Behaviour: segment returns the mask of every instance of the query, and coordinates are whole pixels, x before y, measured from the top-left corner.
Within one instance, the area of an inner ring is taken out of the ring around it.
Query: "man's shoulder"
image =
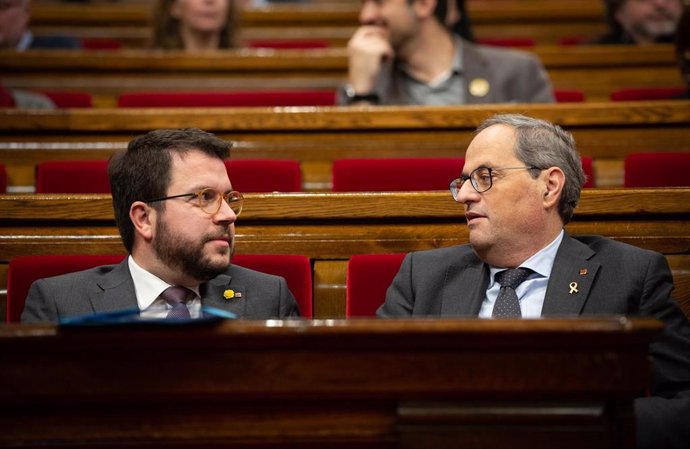
[[[498,61],[512,63],[533,63],[539,61],[536,55],[527,51],[518,49],[471,43],[467,42],[463,44],[471,53],[473,51],[492,62]]]
[[[115,265],[102,265],[82,270],[46,277],[38,280],[40,281],[57,285],[65,283],[70,283],[91,280],[96,280],[105,276],[113,272],[118,265],[114,264]]]
[[[644,257],[650,257],[659,256],[664,257],[660,253],[622,242],[611,239],[603,236],[595,235],[581,235],[577,236],[572,236],[573,239],[587,246],[600,255],[608,257],[616,257],[622,254],[632,255]]]
[[[412,252],[410,255],[417,260],[422,261],[437,261],[440,263],[449,263],[454,262],[461,258],[472,255],[474,257],[474,253],[470,245],[466,244],[462,245],[457,245],[446,247]]]
[[[278,280],[280,276],[275,275],[240,266],[241,265],[232,264],[228,269],[225,274],[231,276],[235,280],[249,280],[254,282],[259,281]]]

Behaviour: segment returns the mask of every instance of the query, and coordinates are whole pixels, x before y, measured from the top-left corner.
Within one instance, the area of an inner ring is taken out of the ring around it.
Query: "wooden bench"
[[[690,151],[690,101],[665,101],[660,102],[529,105],[509,104],[505,105],[437,107],[310,108],[194,109],[111,109],[40,111],[0,110],[0,160],[8,169],[10,190],[25,191],[34,185],[34,165],[41,160],[106,159],[115,151],[123,150],[130,138],[156,128],[198,127],[235,141],[232,158],[261,158],[294,159],[301,161],[305,191],[328,191],[331,186],[331,164],[334,159],[364,157],[455,157],[463,155],[477,125],[484,119],[497,112],[522,113],[555,122],[574,134],[582,154],[593,157],[596,185],[602,187],[623,186],[623,158],[631,152]]]
[[[345,276],[347,261],[351,255],[365,253],[397,253],[462,244],[468,241],[462,206],[454,202],[448,192],[427,192],[423,193],[281,194],[247,195],[243,212],[237,224],[237,253],[272,253],[303,254],[312,258],[314,273],[314,317],[319,318],[343,317],[345,313]],[[674,296],[690,318],[690,189],[596,189],[584,191],[574,219],[566,228],[573,235],[598,234],[665,254],[672,268],[676,286]],[[13,256],[41,254],[112,254],[125,253],[114,220],[110,195],[0,195],[0,288],[6,285],[6,265]]]
[[[345,49],[278,50],[245,49],[222,51],[200,55],[181,52],[155,52],[143,50],[131,50],[115,52],[94,52],[39,50],[17,54],[12,51],[0,51],[0,65],[3,69],[3,83],[4,87],[40,90],[75,90],[91,93],[97,106],[114,106],[119,95],[124,92],[133,91],[285,89],[336,89],[345,82],[347,74],[347,57]],[[683,86],[672,46],[667,44],[641,47],[627,46],[589,46],[575,47],[539,46],[531,49],[541,60],[549,73],[555,89],[583,91],[588,101],[606,101],[613,90],[627,87],[648,86]]]
[[[586,0],[575,3],[550,1],[501,0],[495,1],[471,0],[466,4],[476,38],[526,37],[534,39],[538,44],[557,44],[559,39],[574,36],[597,37],[607,30],[603,5],[599,0]],[[131,48],[143,48],[150,36],[149,20],[151,12],[150,2],[131,2],[75,4],[34,1],[32,17],[32,30],[39,35],[62,33],[82,38],[116,39]],[[360,3],[356,2],[334,4],[330,2],[316,2],[304,4],[276,4],[263,8],[246,10],[243,14],[240,40],[263,39],[318,39],[327,41],[331,46],[344,46],[357,26]]]

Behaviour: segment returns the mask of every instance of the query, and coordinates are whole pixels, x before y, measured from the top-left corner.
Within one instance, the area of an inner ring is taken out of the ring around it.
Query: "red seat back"
[[[108,160],[74,160],[72,161],[46,161],[36,164],[36,193],[111,193],[107,170]]]
[[[91,94],[84,92],[62,91],[41,91],[42,94],[50,98],[57,107],[62,108],[88,108],[93,107],[93,100]]]
[[[610,95],[610,101],[636,101],[659,100],[671,99],[682,94],[687,90],[683,87],[639,87],[637,88],[626,88],[613,91]]]
[[[532,47],[536,45],[536,42],[534,38],[526,37],[522,37],[517,36],[513,37],[507,37],[485,38],[480,38],[476,41],[480,44],[485,45],[504,47]]]
[[[261,91],[209,92],[140,92],[124,93],[118,97],[118,107],[275,107],[298,106],[332,106],[336,104],[336,90],[288,90],[272,91]]]
[[[464,163],[464,158],[459,157],[455,158],[405,158],[371,159],[345,159],[335,160],[333,164],[333,192],[374,191],[409,191],[432,190],[447,190],[451,181],[460,176]]]
[[[560,103],[573,102],[584,102],[586,99],[585,93],[580,90],[574,90],[554,89],[554,95],[556,102]]]
[[[668,152],[661,152],[659,153],[634,153],[630,154],[625,158],[624,165],[624,187],[667,187],[690,186],[690,152],[680,152],[676,153]]]
[[[311,318],[313,314],[312,299],[312,276],[311,263],[308,257],[301,255],[267,254],[238,254],[233,256],[232,262],[237,265],[258,271],[284,277],[290,290],[293,294],[300,309],[301,316],[307,318]]]
[[[226,168],[234,189],[243,193],[250,192],[298,192],[302,191],[301,167],[298,161],[291,160],[251,159],[225,160]]]
[[[4,164],[0,164],[0,193],[6,193],[7,189],[7,174],[6,169]]]
[[[375,316],[376,310],[384,303],[387,290],[399,269],[405,254],[362,254],[351,256],[348,262],[346,280],[346,317],[368,317]]]
[[[27,294],[32,283],[39,279],[82,270],[102,265],[116,264],[122,261],[126,255],[40,255],[36,256],[18,256],[11,259],[8,266],[7,283],[7,299],[6,322],[19,322]]]
[[[79,271],[102,265],[116,264],[122,261],[126,255],[41,255],[37,256],[20,256],[11,258],[8,269],[6,322],[18,322],[24,307],[25,300],[31,284],[38,279]],[[312,288],[311,265],[309,259],[305,256],[293,255],[235,255],[232,262],[238,265],[263,272],[283,276],[296,299],[302,315],[308,318],[312,317]]]

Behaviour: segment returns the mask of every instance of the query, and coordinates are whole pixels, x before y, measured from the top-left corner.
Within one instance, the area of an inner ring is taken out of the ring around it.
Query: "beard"
[[[160,260],[168,266],[178,269],[186,275],[202,282],[207,281],[225,272],[230,267],[230,260],[234,251],[234,240],[228,231],[221,231],[212,235],[208,234],[196,241],[187,240],[178,235],[173,234],[163,221],[159,220],[156,225],[156,236],[152,244]],[[227,253],[227,261],[215,262],[204,252],[205,243],[224,235],[230,235],[230,248],[223,251]]]

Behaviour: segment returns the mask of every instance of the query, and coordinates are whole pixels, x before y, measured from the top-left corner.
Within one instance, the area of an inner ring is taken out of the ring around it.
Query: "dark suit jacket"
[[[74,316],[138,308],[134,286],[126,258],[121,264],[96,267],[83,271],[38,280],[33,283],[29,291],[21,318],[22,322],[56,322],[60,319]],[[299,315],[298,306],[284,278],[232,265],[225,273],[200,285],[201,304],[233,312],[240,318],[251,319],[265,319],[295,317]],[[242,293],[242,297],[226,300],[222,295],[227,288]]]
[[[473,44],[467,41],[462,41],[462,75],[465,85],[465,104],[514,103],[547,103],[554,102],[553,88],[546,71],[537,57],[525,51]],[[389,72],[378,79],[380,84],[374,89],[381,94],[381,104],[405,104],[405,100],[396,85],[398,78],[395,73],[395,66],[392,73]],[[470,90],[471,81],[478,79],[487,80],[489,87],[488,93],[482,96],[476,95]],[[450,98],[448,104],[460,104]]]
[[[638,399],[635,404],[638,423],[637,435],[638,447],[690,447],[690,323],[670,296],[673,286],[671,273],[663,255],[601,237],[572,237],[565,235],[557,253],[544,301],[542,316],[558,316],[616,314],[649,316],[662,320],[666,325],[663,335],[650,346],[652,369],[651,397]],[[489,283],[489,269],[476,255],[468,245],[408,253],[387,293],[386,300],[376,313],[380,317],[423,316],[440,316],[477,317]],[[579,293],[569,294],[571,282],[577,282]]]

